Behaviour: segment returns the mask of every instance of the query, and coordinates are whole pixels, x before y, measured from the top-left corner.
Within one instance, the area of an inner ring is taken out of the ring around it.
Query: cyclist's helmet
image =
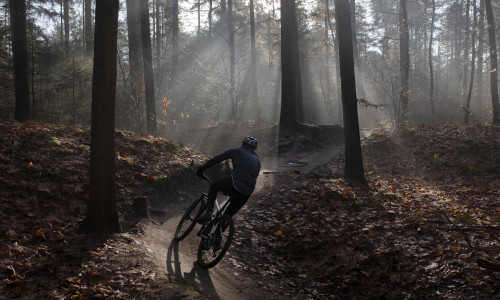
[[[258,144],[256,139],[252,137],[245,137],[242,142],[242,144],[247,146],[253,149],[256,149]]]

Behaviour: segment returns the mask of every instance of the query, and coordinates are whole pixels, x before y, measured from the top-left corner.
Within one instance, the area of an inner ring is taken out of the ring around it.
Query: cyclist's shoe
[[[203,224],[204,224],[211,220],[211,214],[207,211],[206,211],[200,215],[196,220],[198,223]]]

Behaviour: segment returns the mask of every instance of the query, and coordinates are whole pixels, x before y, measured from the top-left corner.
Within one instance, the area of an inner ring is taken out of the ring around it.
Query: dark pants
[[[241,207],[246,203],[250,196],[245,196],[238,191],[234,188],[231,175],[217,180],[213,182],[210,186],[209,193],[208,192],[207,211],[212,213],[216,196],[219,191],[229,194],[231,197],[231,201],[225,212],[225,215],[233,216],[234,214],[238,212]]]

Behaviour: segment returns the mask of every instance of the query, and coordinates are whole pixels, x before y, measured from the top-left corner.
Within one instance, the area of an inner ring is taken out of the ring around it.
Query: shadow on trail
[[[183,279],[186,284],[193,286],[197,286],[203,294],[208,295],[219,298],[218,294],[208,270],[200,266],[195,262],[192,263],[192,267],[190,271],[186,272],[182,270],[182,266],[186,266],[186,263],[181,262],[179,251],[179,242],[172,239],[170,242],[167,253],[166,264],[167,273],[175,275],[176,278]]]

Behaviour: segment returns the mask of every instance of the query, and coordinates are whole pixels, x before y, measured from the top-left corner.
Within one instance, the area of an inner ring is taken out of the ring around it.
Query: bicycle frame
[[[225,210],[230,203],[231,199],[231,195],[224,194],[228,196],[228,198],[220,208],[219,202],[217,196],[214,203],[215,210],[215,214],[213,211],[212,213],[212,217],[211,221],[206,224],[203,225],[199,231],[197,235],[204,239],[208,239],[210,235],[214,233],[215,229],[215,224],[213,224],[213,221],[217,219]],[[208,236],[203,235],[202,232],[206,230],[206,228],[210,225],[212,226],[208,232]],[[204,175],[203,176],[202,178],[211,184],[214,182]]]
[[[231,216],[224,214],[234,195],[228,195],[229,197],[224,204],[220,203],[216,198],[214,204],[214,209],[211,213],[211,217],[210,222],[203,224],[197,235],[201,239],[198,247],[198,258],[197,262],[204,268],[210,268],[214,266],[220,261],[227,251],[233,238],[234,232],[234,222]],[[179,241],[185,238],[191,231],[198,222],[196,220],[205,208],[207,195],[202,193],[202,196],[192,203],[181,218],[177,227],[174,239]],[[211,183],[211,180],[202,175],[205,180]]]

